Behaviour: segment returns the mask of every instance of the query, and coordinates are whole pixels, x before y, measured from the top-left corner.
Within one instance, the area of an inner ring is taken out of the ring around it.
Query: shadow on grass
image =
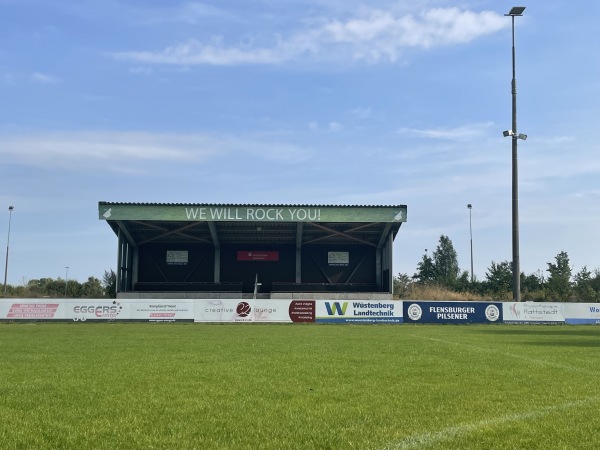
[[[477,330],[481,334],[487,335],[541,338],[536,340],[518,341],[521,344],[541,346],[580,347],[600,347],[600,327],[593,325],[586,326],[585,328],[580,327],[574,328],[569,325],[534,325],[533,328],[524,328],[519,325],[509,325],[511,326],[493,327]],[[561,339],[552,339],[552,337],[556,337]]]

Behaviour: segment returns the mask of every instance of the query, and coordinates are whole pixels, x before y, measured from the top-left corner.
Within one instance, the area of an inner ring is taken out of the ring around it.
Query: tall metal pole
[[[467,206],[469,210],[470,227],[470,241],[471,271],[471,282],[473,283],[474,279],[473,268],[473,248],[472,227],[472,216],[471,212],[472,210],[472,206],[473,205],[469,204]]]
[[[12,212],[14,210],[14,206],[9,206],[8,211],[9,209],[9,218],[8,235],[7,240],[6,257],[5,262],[4,283],[4,294],[2,295],[6,296],[7,290],[7,278],[8,266],[9,254],[10,232],[11,228]]]
[[[65,288],[65,298],[67,298],[68,279],[68,276],[69,266],[65,266],[66,271]]]
[[[520,302],[520,268],[519,245],[519,218],[518,195],[518,151],[517,112],[516,62],[515,41],[515,16],[523,14],[521,9],[520,13],[513,8],[509,14],[512,20],[512,81],[511,85],[512,101],[512,200],[512,247],[513,261],[512,265],[513,277],[513,302]]]

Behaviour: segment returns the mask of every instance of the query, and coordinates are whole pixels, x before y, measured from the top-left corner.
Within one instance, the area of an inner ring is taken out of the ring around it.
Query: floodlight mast
[[[512,130],[503,132],[505,137],[510,136],[512,141],[512,246],[513,260],[512,264],[513,280],[513,301],[517,302],[521,302],[520,287],[520,268],[519,245],[518,184],[518,146],[517,142],[519,138],[526,139],[527,135],[519,135],[517,131],[517,101],[516,78],[515,26],[515,17],[521,16],[526,8],[522,6],[515,6],[504,16],[510,16],[512,21],[512,81],[511,85],[512,103]]]

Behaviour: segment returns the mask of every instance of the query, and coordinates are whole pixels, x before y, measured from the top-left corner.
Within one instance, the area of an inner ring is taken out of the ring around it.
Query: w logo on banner
[[[340,306],[340,303],[338,302],[329,303],[331,302],[325,302],[325,305],[327,310],[327,314],[330,315],[336,315],[336,313],[339,315],[345,315],[348,303],[349,302],[343,302]]]

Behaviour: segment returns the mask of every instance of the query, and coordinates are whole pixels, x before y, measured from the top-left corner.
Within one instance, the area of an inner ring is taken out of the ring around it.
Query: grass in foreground
[[[2,448],[219,449],[351,448],[368,449],[399,448],[600,448],[599,382],[600,327],[552,326],[444,326],[398,325],[380,326],[157,324],[99,324],[44,323],[38,324],[0,324],[0,440]]]

